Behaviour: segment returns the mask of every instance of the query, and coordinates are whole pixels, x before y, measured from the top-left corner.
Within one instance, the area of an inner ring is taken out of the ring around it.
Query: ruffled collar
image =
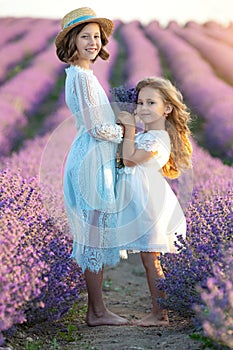
[[[77,65],[71,65],[67,68],[66,69],[66,70],[73,69],[83,72],[87,73],[88,74],[93,74],[93,70],[91,69],[84,68]]]

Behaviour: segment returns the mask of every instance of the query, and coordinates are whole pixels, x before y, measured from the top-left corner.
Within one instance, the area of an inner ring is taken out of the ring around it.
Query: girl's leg
[[[89,326],[108,325],[121,325],[129,323],[127,320],[113,313],[107,309],[104,303],[102,293],[103,269],[97,273],[89,271],[87,268],[84,273],[87,287],[88,297],[87,323]],[[90,217],[92,224],[90,228],[89,238],[91,246],[98,248],[100,243],[99,222],[100,212],[95,210],[90,213]]]
[[[141,258],[146,271],[146,275],[149,288],[151,294],[152,302],[152,308],[151,313],[139,321],[138,320],[137,325],[144,326],[157,326],[168,325],[169,323],[167,311],[161,308],[157,302],[159,297],[165,297],[165,293],[159,290],[156,286],[156,279],[160,278],[164,278],[164,274],[159,260],[160,253],[150,252],[141,252]]]
[[[85,270],[84,274],[85,276],[87,288],[88,296],[87,324],[90,326],[109,325],[124,325],[129,323],[128,320],[121,317],[113,313],[107,309],[104,303],[102,295],[103,269],[97,273],[92,272],[89,270]]]

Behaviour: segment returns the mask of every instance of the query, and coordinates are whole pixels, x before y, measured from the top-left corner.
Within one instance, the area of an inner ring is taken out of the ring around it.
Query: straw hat
[[[107,37],[112,33],[114,26],[113,22],[110,20],[105,18],[101,18],[97,17],[95,12],[90,8],[86,7],[82,7],[74,10],[65,15],[61,22],[62,29],[55,39],[55,45],[58,47],[68,32],[75,27],[83,23],[90,23],[90,22],[94,23],[98,23],[103,29]]]

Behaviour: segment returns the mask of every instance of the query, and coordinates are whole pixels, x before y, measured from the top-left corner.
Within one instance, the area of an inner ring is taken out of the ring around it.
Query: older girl
[[[105,265],[116,265],[119,261],[119,250],[116,246],[116,213],[115,190],[115,157],[117,144],[122,140],[122,128],[115,123],[115,118],[106,94],[91,70],[91,65],[98,57],[106,61],[109,56],[106,46],[114,27],[112,20],[97,17],[92,9],[84,7],[70,12],[62,19],[62,29],[56,38],[57,55],[59,59],[69,65],[66,69],[67,76],[65,85],[66,101],[69,108],[76,121],[77,135],[71,146],[66,162],[64,172],[64,198],[71,231],[73,236],[73,247],[72,256],[82,268],[86,280],[88,295],[87,323],[91,326],[106,325],[121,325],[127,323],[125,319],[109,311],[103,302],[102,293],[103,269]]]

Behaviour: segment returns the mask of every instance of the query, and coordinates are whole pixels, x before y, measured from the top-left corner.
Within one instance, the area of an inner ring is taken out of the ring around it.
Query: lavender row
[[[187,239],[184,241],[180,240],[179,254],[174,255],[170,254],[165,254],[162,258],[162,263],[166,272],[166,279],[158,283],[159,288],[163,289],[167,295],[167,299],[161,302],[165,307],[175,310],[183,315],[188,315],[194,317],[195,321],[203,325],[206,335],[218,341],[223,340],[229,330],[232,326],[231,318],[232,304],[232,296],[227,291],[232,283],[233,277],[232,273],[226,274],[228,266],[229,259],[232,259],[232,254],[227,261],[230,247],[233,243],[233,168],[223,165],[219,160],[210,157],[208,153],[197,146],[193,142],[194,150],[194,158],[193,162],[194,176],[194,186],[191,200],[185,212],[187,223]],[[211,333],[211,327],[218,330],[214,337]],[[218,296],[224,294],[224,298],[221,303]],[[224,283],[220,283],[221,276],[225,276]],[[215,287],[209,283],[214,279],[215,281]],[[219,308],[220,302],[222,307],[222,311],[219,315]],[[206,292],[209,288],[210,294],[207,299]],[[223,344],[229,345],[229,340]],[[214,266],[219,268],[217,273]],[[214,293],[218,290],[217,295]],[[207,310],[211,313],[211,317]]]
[[[197,30],[193,28],[176,26],[177,27],[172,27],[172,31],[188,42],[190,44],[196,48],[200,53],[214,68],[219,76],[226,81],[233,85],[233,74],[232,70],[233,52],[233,47],[230,46],[218,40],[214,39],[209,36],[205,35],[204,31]]]
[[[158,52],[155,46],[146,37],[140,27],[140,22],[137,21],[133,21],[128,23],[123,24],[120,28],[120,33],[123,42],[126,48],[127,56],[127,60],[125,68],[125,72],[127,77],[126,84],[130,87],[134,87],[138,81],[146,77],[156,75],[160,76],[161,74],[160,60]]]
[[[1,155],[7,155],[18,140],[24,137],[23,128],[27,125],[29,118],[33,118],[33,113],[35,113],[41,104],[54,87],[63,67],[61,63],[55,57],[54,47],[50,46],[40,54],[36,56],[31,65],[18,74],[13,78],[5,83],[0,89],[0,107],[1,113],[0,118],[1,122],[0,141]]]
[[[49,217],[42,201],[37,181],[32,178],[23,178],[20,173],[15,172],[11,169],[0,170],[1,193],[1,205],[0,212],[2,225],[1,230],[1,251],[0,255],[1,285],[0,315],[1,319],[0,332],[8,330],[12,325],[26,321],[33,322],[45,319],[54,319],[58,318],[71,307],[74,301],[79,299],[81,290],[85,287],[82,274],[75,263],[70,258],[70,242],[64,234],[60,231]],[[4,340],[0,337],[0,344]]]
[[[0,40],[0,44],[1,46],[11,41],[16,41],[23,37],[28,30],[28,27],[33,26],[33,24],[37,22],[37,19],[27,18],[23,18],[5,17],[7,18],[2,17],[0,22],[1,30],[2,36],[1,34]]]
[[[39,136],[32,140],[27,141],[19,153],[15,153],[9,158],[5,159],[0,172],[1,190],[1,200],[0,213],[2,224],[1,239],[3,248],[0,254],[1,283],[3,287],[0,299],[0,333],[15,324],[27,321],[39,322],[43,319],[57,319],[72,306],[73,302],[78,300],[81,292],[85,286],[82,274],[74,261],[69,258],[71,249],[71,238],[68,232],[66,233],[66,220],[62,200],[59,204],[55,200],[62,197],[60,173],[55,164],[51,189],[50,164],[52,159],[61,162],[63,158],[58,150],[52,150],[52,156],[45,165],[42,158],[46,156],[46,148],[53,134],[49,131],[42,136]],[[47,128],[56,127],[70,115],[67,107],[63,105],[48,118]],[[64,145],[72,141],[72,134],[74,130],[70,133],[64,133],[64,140],[58,144],[64,153],[67,149]],[[60,213],[62,228],[54,219],[54,213],[50,211],[51,206],[56,213]],[[56,193],[55,199],[49,194]],[[45,195],[49,195],[49,204]],[[46,187],[49,183],[50,188]]]
[[[146,32],[161,50],[167,60],[176,81],[183,93],[193,111],[197,113],[203,117],[205,121],[204,128],[204,138],[209,150],[219,156],[233,160],[233,145],[232,141],[233,129],[233,124],[231,123],[233,106],[232,95],[233,97],[233,88],[216,76],[212,69],[205,60],[201,57],[197,51],[183,40],[168,29],[161,29],[156,22],[153,22],[145,28]]]
[[[233,305],[232,301],[233,279],[233,245],[231,245],[227,251],[224,251],[219,261],[212,264],[213,275],[207,279],[206,288],[200,287],[197,289],[201,295],[202,303],[195,306],[195,310],[198,314],[200,319],[202,322],[205,335],[215,341],[221,348],[233,349],[232,324]]]
[[[46,49],[49,43],[49,40],[53,40],[55,36],[58,31],[58,26],[57,22],[53,20],[44,19],[40,19],[35,21],[32,26],[28,25],[27,30],[24,35],[20,40],[15,41],[11,41],[3,46],[0,51],[0,83],[5,79],[12,68],[18,64],[22,63],[25,58],[32,56]],[[20,19],[16,20],[19,24]]]
[[[185,27],[191,28],[195,30],[199,31],[203,34],[205,34],[218,41],[221,42],[228,44],[229,46],[233,46],[233,42],[232,33],[228,28],[226,28],[215,22],[209,22],[203,25],[199,23],[192,21],[188,22]]]
[[[110,57],[108,62],[100,60],[101,59],[97,60],[93,66],[93,70],[94,72],[101,84],[108,96],[110,97],[110,86],[109,82],[112,72],[113,68],[114,70],[114,65],[116,61],[118,52],[118,44],[116,40],[115,41],[114,36],[113,36],[109,39],[109,43],[107,47],[107,48],[110,54]],[[114,30],[118,30],[117,29],[120,23],[116,20],[114,23]]]

